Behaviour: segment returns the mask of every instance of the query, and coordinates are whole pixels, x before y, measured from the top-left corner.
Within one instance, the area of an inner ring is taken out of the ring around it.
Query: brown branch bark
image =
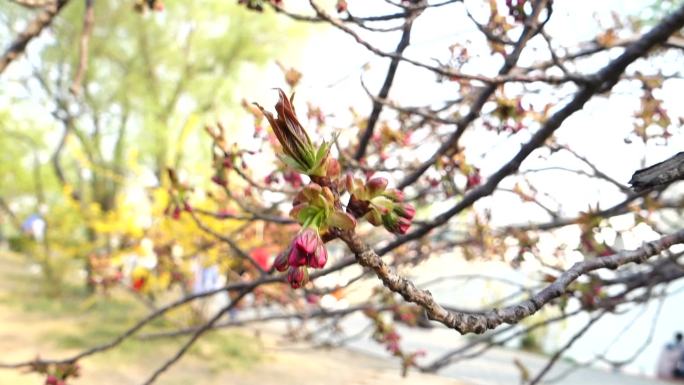
[[[55,4],[55,0],[9,0],[20,6],[30,9],[44,8],[49,6],[53,6]]]
[[[94,0],[85,0],[85,9],[83,23],[83,27],[80,40],[79,64],[76,75],[69,89],[72,94],[77,96],[80,94],[83,80],[88,67],[88,59],[89,43],[94,25],[95,14],[94,11]]]
[[[641,263],[667,249],[672,245],[684,242],[684,229],[673,234],[665,236],[656,241],[644,244],[641,248],[630,251],[623,251],[607,257],[592,259],[577,263],[568,270],[560,275],[554,282],[527,300],[515,305],[489,311],[479,314],[466,314],[454,312],[450,312],[436,302],[429,291],[418,289],[413,282],[399,275],[383,262],[381,258],[366,244],[354,234],[342,234],[342,238],[355,255],[358,263],[363,266],[372,269],[385,286],[391,290],[400,294],[408,301],[422,306],[427,312],[429,318],[456,330],[461,334],[472,333],[482,333],[489,329],[493,329],[504,323],[513,324],[537,312],[540,308],[554,299],[563,295],[568,286],[583,274],[603,268],[615,269],[622,265],[629,263]]]
[[[19,34],[6,50],[0,59],[0,74],[2,74],[10,63],[18,58],[25,50],[30,41],[39,35],[47,27],[51,24],[53,20],[68,2],[68,0],[58,0],[55,4],[47,8],[43,11],[32,21],[28,25],[24,31]]]

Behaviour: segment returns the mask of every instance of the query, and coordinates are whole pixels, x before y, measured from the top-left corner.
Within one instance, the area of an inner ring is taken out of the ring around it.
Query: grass
[[[77,352],[110,341],[148,314],[150,310],[125,290],[113,290],[107,297],[101,294],[89,295],[83,287],[73,282],[63,283],[59,298],[45,294],[50,292],[39,283],[40,275],[31,274],[25,259],[17,255],[9,255],[0,252],[0,305],[10,310],[13,315],[33,324],[43,324],[35,329],[35,338],[54,346],[57,351]],[[228,331],[222,330],[208,333],[195,344],[188,354],[202,362],[211,370],[247,368],[261,359],[261,350],[256,340],[239,331]],[[142,341],[133,337],[106,354],[107,363],[113,365],[133,365],[152,356],[170,356],[186,341],[187,337],[180,337]],[[180,310],[169,314],[169,318],[159,318],[146,326],[142,332],[169,330],[187,325],[181,321],[190,318],[187,311]]]

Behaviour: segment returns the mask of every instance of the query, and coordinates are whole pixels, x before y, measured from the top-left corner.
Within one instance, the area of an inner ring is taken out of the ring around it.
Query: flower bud
[[[280,272],[283,272],[288,269],[289,265],[288,259],[289,255],[289,250],[286,250],[288,251],[282,253],[277,256],[273,263],[273,268]]]
[[[479,169],[475,169],[475,171],[471,173],[467,176],[467,181],[465,190],[467,190],[471,189],[480,185],[482,181],[482,178],[480,174]]]
[[[411,221],[405,218],[396,215],[391,213],[382,217],[382,221],[385,228],[390,232],[396,234],[405,234],[410,227]]]
[[[405,218],[399,218],[397,222],[397,229],[396,233],[401,234],[406,234],[411,225],[411,221]]]
[[[394,209],[395,213],[401,217],[411,220],[414,218],[415,214],[415,208],[410,204],[404,204],[400,205],[396,205]]]
[[[291,287],[295,289],[302,287],[308,280],[308,271],[306,266],[299,266],[297,267],[291,266],[288,271],[287,279]]]
[[[339,175],[341,171],[341,167],[339,163],[336,159],[332,158],[328,158],[326,165],[326,176],[329,178],[335,178]]]
[[[317,245],[316,249],[311,258],[309,262],[309,266],[313,268],[323,268],[327,262],[328,254],[326,249],[324,245],[321,243]]]
[[[294,245],[299,248],[303,252],[309,254],[314,252],[318,244],[322,242],[319,235],[314,229],[310,228],[306,228],[295,238]]]
[[[385,190],[388,184],[388,180],[386,178],[378,177],[369,180],[366,184],[370,196],[372,197],[377,195]]]
[[[304,266],[307,262],[307,253],[304,252],[293,242],[288,250],[288,264],[292,267]]]
[[[224,186],[223,187],[227,186],[227,181],[222,177],[218,175],[214,175],[211,179],[211,181],[220,186]]]
[[[347,9],[347,4],[346,0],[338,0],[336,4],[336,9],[338,13],[341,13],[346,11]]]
[[[404,200],[404,196],[403,192],[397,189],[389,189],[391,190],[386,190],[383,195],[387,197],[396,202],[403,202]]]
[[[287,264],[291,267],[309,266],[315,268],[322,268],[327,262],[327,251],[323,241],[318,233],[318,231],[312,228],[306,228],[295,237],[290,246],[287,252]]]

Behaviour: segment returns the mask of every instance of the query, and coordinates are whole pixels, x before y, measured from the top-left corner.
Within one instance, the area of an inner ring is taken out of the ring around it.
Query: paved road
[[[456,384],[479,385],[520,385],[521,372],[514,363],[515,359],[523,364],[531,376],[535,376],[549,362],[547,357],[513,349],[501,348],[492,348],[484,354],[472,359],[464,360],[444,368],[436,374],[442,377],[457,379]],[[675,383],[659,381],[653,378],[634,376],[591,367],[577,367],[560,359],[543,379],[555,381],[546,383],[556,385],[672,385]],[[422,362],[428,362],[461,345],[466,339],[449,330],[441,328],[434,328],[426,331],[411,329],[401,330],[402,346],[409,350],[424,349],[427,353]],[[349,350],[385,360],[396,367],[399,374],[399,364],[396,358],[391,357],[383,348],[368,337],[349,342],[346,346]],[[363,328],[363,317],[353,317],[342,324],[348,333]],[[260,327],[280,334],[285,328],[285,324],[274,322]],[[571,373],[556,380],[554,378],[573,368]]]
[[[514,359],[520,361],[533,377],[548,363],[548,358],[543,356],[512,349],[500,348],[495,348],[476,358],[462,361],[442,369],[438,374],[442,376],[456,379],[472,385],[514,385],[520,383],[521,372],[514,363]],[[402,330],[402,345],[410,349],[424,349],[427,353],[425,362],[429,361],[458,346],[464,342],[464,338],[456,335],[453,331],[440,328],[434,328],[427,331],[417,331],[413,329]],[[652,378],[635,376],[589,367],[580,367],[552,384],[557,385],[665,385],[673,383],[659,381]],[[389,357],[387,353],[375,343],[367,338],[351,343],[348,348],[375,356]],[[576,367],[567,362],[561,360],[555,364],[553,368],[544,378],[550,380],[571,369]]]

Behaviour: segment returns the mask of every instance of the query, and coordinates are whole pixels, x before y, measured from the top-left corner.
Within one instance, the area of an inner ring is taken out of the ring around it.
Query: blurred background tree
[[[140,234],[141,223],[130,223],[140,216],[113,214],[118,210],[136,210],[135,204],[124,204],[124,197],[145,199],[144,189],[164,186],[165,168],[196,165],[210,161],[209,138],[197,132],[207,120],[213,121],[222,114],[240,115],[235,98],[250,84],[249,69],[262,66],[278,51],[283,51],[307,30],[271,16],[251,18],[249,12],[233,2],[207,0],[202,1],[170,1],[164,4],[168,12],[143,11],[134,14],[134,2],[91,2],[95,18],[87,37],[87,70],[81,60],[79,41],[83,38],[85,1],[72,4],[52,24],[51,33],[35,41],[28,51],[23,66],[16,66],[0,92],[0,111],[3,115],[0,140],[4,150],[0,156],[0,189],[7,229],[20,230],[21,219],[32,213],[41,213],[49,226],[42,253],[60,254],[64,257],[85,256],[93,247],[111,247],[112,227]],[[0,7],[4,20],[0,33],[8,42],[33,16],[32,12],[13,2],[3,2]],[[60,251],[50,249],[50,239],[60,239]],[[45,272],[52,275],[47,257],[43,256]],[[118,227],[116,221],[130,221]]]

